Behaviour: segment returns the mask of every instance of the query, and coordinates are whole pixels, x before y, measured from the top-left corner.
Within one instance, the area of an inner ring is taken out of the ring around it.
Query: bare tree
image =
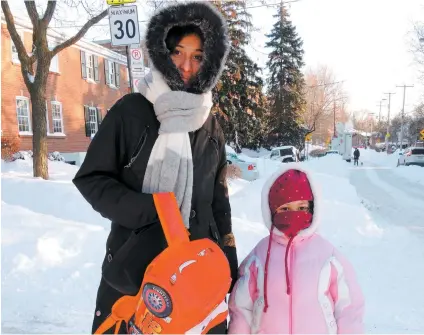
[[[342,82],[337,80],[331,70],[326,65],[321,65],[314,69],[308,69],[305,75],[305,97],[307,105],[303,118],[304,123],[308,129],[307,135],[319,129],[319,136],[321,140],[333,126],[335,112],[337,121],[344,119],[344,105],[346,101],[346,95],[343,90]]]
[[[41,8],[36,5],[35,1],[25,1],[25,7],[33,27],[33,44],[31,52],[28,53],[18,33],[15,25],[14,18],[9,6],[8,1],[1,1],[1,7],[3,11],[10,36],[16,48],[21,65],[21,71],[25,84],[28,89],[32,106],[33,151],[33,171],[34,177],[41,177],[48,180],[48,162],[47,158],[48,152],[47,144],[46,113],[45,94],[51,59],[60,52],[80,40],[92,26],[107,16],[107,10],[99,11],[98,9],[93,10],[89,4],[82,0],[66,0],[66,4],[70,6],[77,6],[81,5],[87,12],[93,13],[90,18],[75,35],[65,40],[51,50],[48,45],[47,33],[49,26],[56,11],[58,2],[49,0],[44,13],[41,13]]]
[[[409,35],[410,52],[413,54],[415,61],[419,66],[421,75],[421,78],[424,78],[424,24],[419,22],[414,23],[413,31]]]

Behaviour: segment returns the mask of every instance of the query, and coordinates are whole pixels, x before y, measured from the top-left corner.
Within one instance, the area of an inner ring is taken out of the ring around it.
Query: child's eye
[[[304,206],[300,206],[302,207],[299,207],[299,211],[309,211],[309,207]]]

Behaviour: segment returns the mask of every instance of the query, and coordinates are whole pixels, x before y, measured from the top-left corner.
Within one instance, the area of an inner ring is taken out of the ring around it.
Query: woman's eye
[[[195,58],[195,59],[200,62],[203,60],[203,56],[202,55],[198,55],[193,57]]]
[[[174,49],[174,52],[173,50],[172,55],[180,55],[180,51],[176,49]]]

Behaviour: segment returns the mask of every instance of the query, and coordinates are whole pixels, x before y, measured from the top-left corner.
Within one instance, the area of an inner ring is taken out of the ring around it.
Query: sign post
[[[143,53],[141,48],[131,48],[129,53],[130,55],[131,69],[131,73],[132,83],[135,90],[138,86],[138,82],[145,76],[144,70],[144,66]]]
[[[424,140],[424,130],[423,128],[420,132],[420,136],[421,134],[420,139],[423,140]]]
[[[113,5],[108,9],[111,40],[111,46],[125,46],[126,48],[128,72],[131,92],[134,92],[134,88],[130,50],[131,45],[140,45],[140,38],[137,7],[136,5],[123,5],[124,3],[135,2],[131,0],[108,0],[108,4]]]
[[[305,153],[306,160],[309,160],[309,144],[312,140],[312,134],[310,133],[305,136],[306,148],[305,147],[306,155]]]

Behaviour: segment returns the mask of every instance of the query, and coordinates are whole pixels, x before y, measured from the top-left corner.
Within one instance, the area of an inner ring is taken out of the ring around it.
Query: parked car
[[[326,155],[339,155],[339,151],[337,150],[328,150],[326,153]]]
[[[246,180],[251,181],[255,180],[259,178],[259,172],[255,163],[249,162],[247,162],[239,158],[237,154],[233,153],[227,153],[226,157],[227,159],[227,164],[231,165],[233,164],[240,168],[241,172],[241,178]]]
[[[270,158],[273,160],[281,161],[282,163],[295,162],[299,162],[300,160],[300,153],[298,149],[296,147],[292,146],[284,146],[276,148],[275,148],[271,150]]]
[[[399,152],[399,156],[397,166],[402,165],[408,166],[411,165],[416,165],[423,166],[424,168],[424,148],[420,147],[411,147],[406,149],[402,152],[403,151]]]

